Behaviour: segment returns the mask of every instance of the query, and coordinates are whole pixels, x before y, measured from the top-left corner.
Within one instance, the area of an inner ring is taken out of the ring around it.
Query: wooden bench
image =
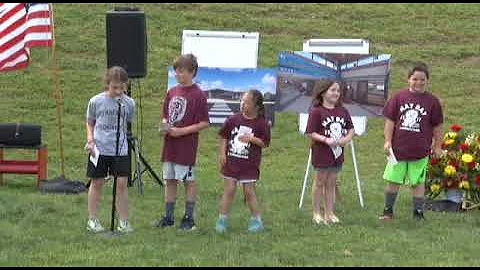
[[[3,173],[18,174],[37,174],[37,188],[39,185],[41,180],[47,179],[47,172],[48,152],[46,147],[41,145],[37,146],[20,146],[4,145],[0,144],[0,184],[3,185]],[[4,159],[4,149],[31,149],[36,150],[36,160],[8,160]]]

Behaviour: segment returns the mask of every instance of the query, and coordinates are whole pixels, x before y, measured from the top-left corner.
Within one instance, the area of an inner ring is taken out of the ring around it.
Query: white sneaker
[[[338,217],[337,217],[333,214],[329,216],[330,221],[333,223],[339,223],[340,221]]]
[[[312,221],[316,224],[319,225],[325,224],[323,225],[328,225],[328,224],[325,219],[324,220],[320,214],[314,214]]]
[[[133,228],[128,224],[128,220],[120,220],[117,229],[119,232],[126,233],[133,232]]]
[[[95,232],[95,233],[104,231],[104,229],[100,222],[97,218],[89,218],[87,222],[87,230],[90,231]]]

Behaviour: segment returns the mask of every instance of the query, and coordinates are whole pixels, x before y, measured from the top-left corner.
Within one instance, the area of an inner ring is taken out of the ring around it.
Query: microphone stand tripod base
[[[103,235],[108,238],[116,238],[120,236],[120,232],[116,231],[110,231],[112,230],[105,232],[104,231]]]

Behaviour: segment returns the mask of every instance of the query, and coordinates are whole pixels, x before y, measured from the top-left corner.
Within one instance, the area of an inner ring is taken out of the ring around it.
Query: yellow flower
[[[461,158],[461,160],[465,163],[471,163],[473,160],[473,156],[469,154],[463,154]]]
[[[437,193],[440,189],[440,185],[438,184],[432,184],[430,187],[431,191],[435,193]]]
[[[469,182],[464,180],[459,183],[459,188],[461,189],[468,190],[469,188]]]
[[[449,165],[445,167],[444,171],[444,175],[448,177],[449,176],[455,175],[456,171],[455,167],[451,165]]]
[[[457,137],[457,133],[455,132],[447,132],[444,137],[444,140],[448,140],[451,139],[453,140]]]
[[[454,143],[456,141],[453,139],[448,139],[444,141],[445,145],[450,145]]]

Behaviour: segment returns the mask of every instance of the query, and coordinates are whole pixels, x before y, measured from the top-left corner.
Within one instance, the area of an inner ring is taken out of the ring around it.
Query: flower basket
[[[428,166],[428,174],[426,182],[426,198],[430,200],[436,199],[440,195],[446,196],[449,195],[448,199],[458,203],[460,199],[462,204],[462,209],[467,210],[480,207],[480,134],[471,133],[467,135],[462,126],[455,124],[450,126],[450,130],[444,134],[442,146],[443,151],[441,157],[431,157]],[[450,195],[456,196],[454,200]]]

